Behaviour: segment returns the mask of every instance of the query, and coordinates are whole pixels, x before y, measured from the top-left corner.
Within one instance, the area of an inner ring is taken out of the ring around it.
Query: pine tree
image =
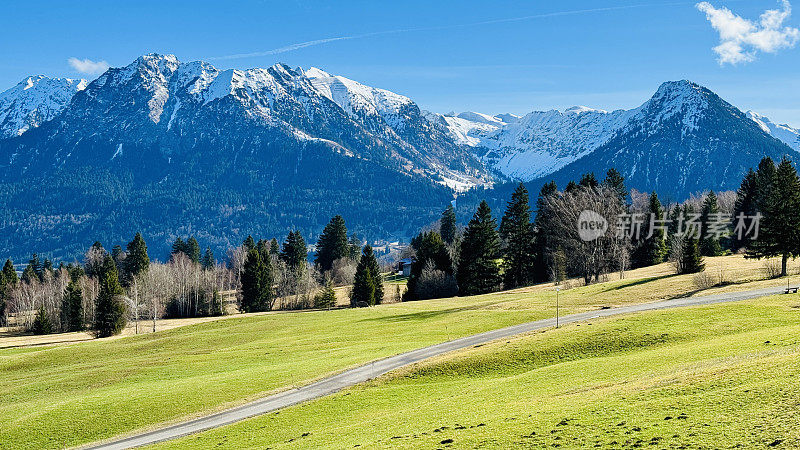
[[[274,301],[272,289],[273,277],[271,259],[268,254],[264,255],[256,249],[252,249],[248,253],[244,266],[241,278],[242,292],[241,308],[243,312],[254,312],[267,311],[272,308]]]
[[[491,211],[486,201],[482,201],[473,217],[470,221],[465,232],[461,247],[457,276],[460,295],[470,295],[486,293],[497,290],[501,281],[498,265],[496,259],[499,255],[500,245],[495,222],[491,215]]]
[[[323,272],[330,270],[335,260],[350,256],[350,249],[347,234],[347,230],[344,219],[338,214],[327,224],[319,238],[315,258],[315,263],[319,269]]]
[[[207,248],[203,256],[202,261],[202,266],[204,270],[209,270],[213,269],[216,264],[216,262],[214,254],[210,248]]]
[[[603,180],[602,185],[614,191],[622,205],[626,204],[628,195],[626,187],[624,183],[624,177],[616,169],[612,168],[607,171],[606,178]]]
[[[280,258],[284,261],[291,270],[296,271],[304,267],[307,259],[308,250],[305,242],[299,231],[290,231],[283,245],[283,248],[280,254]]]
[[[697,239],[687,233],[683,240],[684,249],[682,254],[681,271],[682,274],[703,272],[705,265],[700,251],[700,247]]]
[[[372,306],[382,303],[384,294],[383,289],[383,281],[379,265],[372,249],[370,245],[365,245],[358,265],[356,271],[351,296],[351,306],[355,307],[362,306]]]
[[[748,256],[756,258],[782,256],[782,267],[781,276],[786,276],[788,259],[800,255],[800,196],[800,181],[792,162],[785,157],[778,166],[771,182],[762,180],[759,190],[760,206],[759,210],[763,211],[763,219],[757,239],[753,241],[748,251]],[[763,185],[769,185],[768,189],[763,189]]]
[[[18,283],[18,278],[11,259],[7,259],[0,274],[0,326],[6,326],[7,322],[7,305],[11,290]]]
[[[439,233],[431,231],[420,234],[413,239],[411,244],[416,254],[407,283],[406,290],[403,296],[403,301],[411,301],[432,298],[434,297],[420,296],[417,288],[418,282],[424,268],[431,263],[433,268],[443,272],[447,276],[452,277],[454,272],[453,263],[447,247]],[[455,294],[454,292],[435,292],[435,296],[451,296]]]
[[[534,281],[541,282],[547,281],[550,277],[552,272],[552,259],[553,251],[550,247],[549,231],[547,225],[548,213],[546,209],[546,204],[548,197],[557,194],[557,184],[552,181],[543,185],[540,191],[536,204],[537,211],[534,221],[534,254],[535,258],[534,265]]]
[[[765,212],[767,207],[767,200],[772,189],[772,186],[775,181],[776,175],[776,167],[772,159],[768,157],[764,157],[759,163],[756,173],[755,181],[756,199],[756,210]]]
[[[117,269],[112,257],[108,254],[103,263],[102,269],[100,273],[100,287],[98,296],[95,302],[95,319],[94,330],[96,337],[101,338],[119,334],[124,328],[126,324],[126,307],[120,297],[124,294],[124,291],[119,283]]]
[[[651,236],[645,238],[643,245],[644,249],[644,261],[642,261],[644,265],[655,265],[663,262],[667,253],[667,248],[665,232],[663,229],[655,227]],[[655,191],[651,193],[649,200],[649,214],[655,225],[659,225],[664,218],[664,211]]]
[[[737,196],[734,208],[734,220],[738,220],[738,217],[751,217],[755,216],[757,209],[758,194],[757,187],[757,176],[751,167],[745,175],[737,192]],[[750,236],[742,233],[740,238],[738,233],[734,233],[732,237],[732,243],[734,251],[747,247],[750,243]]]
[[[719,238],[709,233],[712,224],[715,220],[715,217],[719,212],[718,200],[716,194],[711,190],[703,202],[701,214],[702,234],[700,242],[700,251],[703,256],[718,256],[722,254],[722,249],[720,243]]]
[[[510,289],[530,284],[534,279],[535,249],[534,235],[529,202],[529,195],[527,190],[521,182],[514,192],[508,204],[500,226],[500,235],[505,242],[503,257],[503,281],[505,289]]]
[[[255,249],[256,245],[255,241],[252,236],[253,235],[248,235],[248,236],[243,243],[243,245],[246,251],[247,251]]]
[[[128,243],[126,247],[127,251],[127,256],[125,260],[125,273],[124,284],[129,284],[132,279],[142,273],[148,270],[150,262],[147,250],[147,246],[140,233],[137,232],[132,241]]]
[[[314,303],[314,307],[321,309],[335,307],[336,305],[336,294],[334,288],[333,283],[330,279],[326,279],[325,283],[322,291],[318,293],[315,297]]]
[[[65,289],[62,300],[61,309],[61,327],[63,332],[70,332],[81,331],[84,329],[83,314],[82,290],[75,282],[70,281]]]
[[[171,256],[174,256],[180,253],[188,254],[187,253],[187,248],[186,244],[183,240],[182,238],[178,237],[173,243],[171,249]]]
[[[570,180],[567,184],[565,188],[564,193],[569,193],[573,192],[577,190],[579,186],[574,181]]]
[[[579,186],[589,188],[597,188],[599,185],[599,183],[593,172],[589,172],[591,173],[584,174],[579,182]]]
[[[275,257],[279,256],[280,252],[279,244],[278,243],[277,239],[273,238],[270,242],[269,254],[275,256]]]
[[[53,327],[46,310],[42,305],[37,312],[35,316],[31,331],[36,335],[40,335],[49,334],[53,332]]]
[[[186,245],[186,252],[185,252],[189,259],[195,263],[200,263],[201,249],[197,240],[192,236],[187,240]]]
[[[34,253],[28,263],[22,274],[22,280],[28,283],[34,280],[41,281],[42,277],[42,264],[38,256],[38,254]]]
[[[456,216],[452,203],[448,205],[442,214],[440,224],[440,234],[444,242],[449,245],[453,244],[456,238],[457,229]]]

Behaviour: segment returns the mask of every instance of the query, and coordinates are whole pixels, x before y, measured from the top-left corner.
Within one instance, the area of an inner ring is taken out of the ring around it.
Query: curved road
[[[556,318],[550,318],[490,331],[434,345],[372,362],[323,379],[309,385],[280,393],[236,407],[193,420],[97,445],[89,448],[107,450],[137,447],[173,439],[230,424],[300,403],[335,393],[343,389],[369,380],[393,370],[450,352],[464,349],[496,340],[555,326]],[[736,301],[784,293],[785,287],[776,287],[747,291],[676,299],[580,313],[564,316],[559,319],[559,324],[563,324],[623,314],[654,310]]]

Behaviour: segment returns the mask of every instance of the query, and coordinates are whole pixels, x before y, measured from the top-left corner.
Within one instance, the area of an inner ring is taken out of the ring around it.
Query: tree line
[[[755,169],[747,171],[736,194],[708,192],[681,203],[663,205],[655,192],[644,194],[627,190],[623,176],[612,168],[601,181],[591,172],[559,189],[553,181],[544,185],[532,207],[526,187],[521,182],[512,193],[498,225],[486,200],[481,202],[465,227],[459,227],[453,204],[448,204],[437,223],[418,232],[403,255],[413,260],[402,301],[481,294],[578,276],[586,283],[599,282],[606,274],[671,261],[677,273],[694,273],[704,271],[704,257],[739,251],[752,258],[782,257],[781,275],[786,275],[788,259],[800,255],[800,182],[792,161],[785,158],[778,164],[765,157]],[[23,327],[38,333],[91,329],[99,338],[119,333],[128,320],[155,320],[165,317],[187,317],[225,314],[220,291],[235,291],[241,312],[256,312],[276,309],[331,308],[337,304],[336,286],[349,286],[349,305],[355,307],[378,305],[386,300],[383,271],[373,248],[348,232],[344,219],[336,214],[322,230],[310,262],[308,246],[299,230],[291,230],[281,244],[276,238],[255,240],[251,235],[227,254],[227,264],[218,264],[210,248],[203,252],[195,237],[175,239],[168,263],[151,262],[143,237],[138,232],[124,248],[118,244],[108,253],[98,241],[87,250],[83,263],[54,264],[34,254],[19,278],[11,260],[7,260],[0,275],[0,318],[4,325],[9,314],[15,314]],[[597,239],[581,239],[578,227],[581,212],[594,211],[611,222]],[[736,217],[763,219],[742,226]]]

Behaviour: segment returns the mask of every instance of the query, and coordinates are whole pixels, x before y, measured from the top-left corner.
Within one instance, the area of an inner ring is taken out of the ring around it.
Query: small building
[[[398,264],[397,274],[407,277],[410,276],[411,271],[411,267],[414,261],[414,258],[405,258],[398,261],[397,266]]]

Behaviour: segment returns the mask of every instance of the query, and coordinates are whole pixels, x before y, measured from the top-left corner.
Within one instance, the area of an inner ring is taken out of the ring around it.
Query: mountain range
[[[0,96],[0,247],[17,259],[35,250],[61,258],[75,257],[92,242],[121,243],[142,230],[158,255],[163,255],[174,238],[191,234],[218,252],[248,236],[278,237],[295,228],[313,241],[331,215],[342,213],[351,229],[361,237],[407,239],[421,226],[434,220],[445,204],[471,188],[469,196],[510,182],[525,181],[534,193],[542,182],[553,178],[560,185],[589,171],[602,172],[613,166],[626,176],[629,187],[681,199],[702,189],[735,189],[745,170],[763,157],[800,156],[800,131],[785,125],[777,125],[755,112],[742,112],[702,86],[687,81],[665,82],[643,106],[630,110],[606,111],[584,107],[529,113],[522,117],[511,114],[490,115],[473,112],[440,114],[424,111],[410,98],[316,69],[292,68],[280,63],[266,69],[220,70],[205,62],[182,63],[172,55],[149,54],[122,68],[112,68],[93,81],[29,77]],[[469,215],[469,202],[459,202],[461,217]]]

